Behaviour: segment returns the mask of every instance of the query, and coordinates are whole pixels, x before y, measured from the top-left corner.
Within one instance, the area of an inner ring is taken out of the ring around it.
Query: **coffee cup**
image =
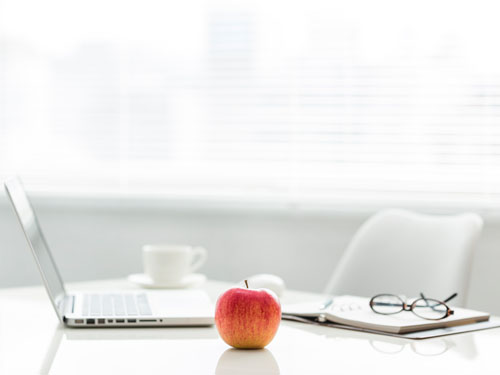
[[[207,256],[207,251],[201,247],[195,247],[187,245],[172,245],[150,244],[143,246],[142,251],[144,271],[155,284],[173,284],[181,282],[184,278],[198,269],[206,262]]]

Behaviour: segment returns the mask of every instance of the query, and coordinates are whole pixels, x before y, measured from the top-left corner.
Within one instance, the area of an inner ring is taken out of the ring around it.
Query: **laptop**
[[[111,291],[95,293],[67,293],[62,279],[46,240],[41,230],[38,220],[19,178],[11,178],[4,183],[7,195],[15,211],[28,243],[37,264],[49,297],[60,321],[70,327],[133,327],[156,326],[207,326],[214,324],[214,309],[207,294],[201,290],[136,291]]]

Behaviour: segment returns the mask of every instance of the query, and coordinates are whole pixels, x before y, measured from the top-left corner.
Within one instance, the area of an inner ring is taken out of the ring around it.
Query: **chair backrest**
[[[482,230],[483,221],[479,215],[471,213],[449,216],[425,215],[403,210],[392,209],[379,212],[367,220],[356,233],[348,246],[325,289],[325,293],[337,295],[342,294],[350,294],[370,297],[379,293],[391,293],[400,294],[410,297],[417,297],[421,291],[428,297],[444,299],[456,291],[458,295],[450,304],[463,307],[466,300],[474,248]]]

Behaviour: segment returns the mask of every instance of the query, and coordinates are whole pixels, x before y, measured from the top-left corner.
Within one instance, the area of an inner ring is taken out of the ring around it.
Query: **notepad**
[[[339,324],[370,330],[383,332],[400,334],[441,328],[452,327],[486,321],[490,319],[490,314],[473,310],[453,307],[454,314],[444,319],[435,321],[423,319],[408,311],[403,311],[397,314],[391,315],[384,315],[378,314],[372,311],[369,305],[369,298],[353,296],[338,296],[333,298],[333,303],[324,309],[320,309],[321,302],[315,303],[307,303],[284,305],[282,310],[284,317],[288,316],[293,317],[314,318]]]

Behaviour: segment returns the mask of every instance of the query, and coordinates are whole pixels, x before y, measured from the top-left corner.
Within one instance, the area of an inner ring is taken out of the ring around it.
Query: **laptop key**
[[[87,316],[89,315],[90,305],[90,296],[87,294],[85,294],[82,308],[82,314],[83,316]]]
[[[97,316],[101,315],[101,303],[100,296],[98,295],[91,295],[90,314],[92,316]]]
[[[137,295],[137,303],[140,315],[152,315],[151,309],[146,295],[144,294],[141,294]]]
[[[102,315],[105,316],[113,316],[113,305],[112,296],[110,295],[103,295],[102,298]]]
[[[135,299],[133,295],[125,295],[125,304],[127,312],[127,315],[132,316],[138,315],[138,311],[136,306]]]
[[[119,295],[112,295],[112,299],[114,308],[114,315],[117,316],[125,316],[126,314],[125,308],[123,300],[123,296]]]

